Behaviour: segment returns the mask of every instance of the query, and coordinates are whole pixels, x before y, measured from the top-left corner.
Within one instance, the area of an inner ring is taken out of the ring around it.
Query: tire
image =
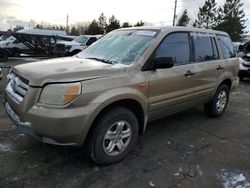
[[[100,165],[105,165],[114,163],[118,162],[124,158],[132,149],[137,141],[139,129],[138,121],[136,117],[133,112],[126,108],[117,106],[119,107],[114,107],[105,112],[100,118],[97,122],[96,126],[87,141],[87,146],[88,154],[92,160],[96,163]],[[123,144],[121,144],[121,139],[122,141]]]
[[[229,99],[229,95],[230,91],[228,86],[224,84],[223,84],[219,86],[219,87],[215,93],[212,100],[204,105],[204,109],[206,114],[211,117],[218,117],[222,115],[225,111],[226,110]]]

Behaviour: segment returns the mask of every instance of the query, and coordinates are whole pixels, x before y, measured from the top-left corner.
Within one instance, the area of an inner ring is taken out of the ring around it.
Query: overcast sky
[[[66,15],[69,14],[69,23],[72,24],[76,22],[89,21],[99,17],[102,11],[108,19],[111,15],[115,15],[121,22],[126,22],[135,23],[140,20],[157,25],[171,25],[172,23],[174,6],[174,0],[156,0],[152,1],[134,0],[125,0],[121,1],[115,0],[72,0],[68,1],[56,0],[0,0],[0,30],[5,30],[18,24],[28,27],[31,19],[38,23],[43,21],[48,23],[66,25]],[[197,16],[198,7],[203,5],[205,0],[178,0],[177,13],[179,16],[183,10],[187,9],[190,17],[193,19]],[[246,16],[249,20],[247,21],[248,31],[250,31],[250,0],[243,0],[244,4],[244,8]],[[226,0],[216,0],[219,5],[223,4]]]

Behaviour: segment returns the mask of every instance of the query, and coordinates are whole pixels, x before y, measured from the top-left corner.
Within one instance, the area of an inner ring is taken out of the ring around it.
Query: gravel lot
[[[250,188],[250,79],[240,83],[239,88],[231,93],[230,103],[226,112],[223,116],[217,119],[212,119],[205,116],[202,106],[195,109],[180,113],[154,122],[149,124],[145,133],[139,140],[137,145],[133,152],[124,160],[120,163],[108,166],[97,166],[87,158],[83,148],[69,147],[59,147],[40,143],[22,134],[10,121],[4,111],[2,103],[0,105],[0,187],[89,187],[104,187],[111,188],[115,187],[119,188],[132,187],[140,188],[151,187],[157,187],[168,188],[173,187],[208,188],[221,187],[230,188],[237,187]],[[7,62],[0,62],[12,65],[28,62],[21,59],[12,59]],[[0,82],[0,97],[2,101],[4,88],[6,83],[6,78]]]

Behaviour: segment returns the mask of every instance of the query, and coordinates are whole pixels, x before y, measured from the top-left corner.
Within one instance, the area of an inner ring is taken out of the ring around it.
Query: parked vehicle
[[[80,52],[85,49],[90,45],[98,40],[101,36],[102,35],[80,35],[80,36],[76,38],[72,41],[66,42],[68,41],[64,41],[58,42],[55,46],[55,53],[60,55],[61,53],[61,56],[72,56]]]
[[[239,44],[238,50],[237,50],[239,58],[240,65],[239,68],[239,74],[238,74],[241,81],[245,78],[250,78],[250,42],[246,42],[248,43],[243,43]]]
[[[238,78],[239,62],[228,34],[224,32],[182,27],[136,27],[116,30],[108,34],[74,57],[61,58],[15,66],[8,76],[4,106],[9,116],[21,131],[45,143],[61,145],[86,145],[90,157],[98,164],[108,164],[120,161],[131,151],[137,140],[138,136],[144,132],[148,122],[203,104],[206,113],[212,117],[219,117],[225,112],[229,99],[230,91],[238,86]]]
[[[46,55],[47,56],[55,55],[54,52],[54,48],[55,44],[59,41],[71,41],[75,38],[72,36],[67,36],[65,31],[50,30],[36,29],[25,29],[19,31],[15,33],[6,33],[6,35],[12,34],[11,35],[11,37],[1,42],[0,43],[0,60],[7,60],[9,56],[20,56],[20,54],[38,55],[42,56]]]
[[[18,51],[22,51],[26,52],[25,51],[30,49],[24,44],[17,39],[13,36],[11,36],[5,40],[0,42],[0,48],[8,48],[17,49]]]
[[[0,31],[0,42],[1,42],[7,39],[11,36],[10,32],[6,32]]]

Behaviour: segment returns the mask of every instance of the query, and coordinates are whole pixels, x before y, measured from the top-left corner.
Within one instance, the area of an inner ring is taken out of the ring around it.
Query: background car
[[[248,43],[243,44],[245,43],[240,43],[236,46],[235,44],[234,46],[237,50],[237,51],[239,58],[240,65],[239,66],[239,72],[238,77],[239,75],[240,80],[242,80],[247,77],[248,78],[250,78],[250,42],[246,42]]]
[[[64,41],[58,42],[55,46],[55,50],[56,54],[61,54],[61,56],[72,56],[80,52],[86,48],[90,45],[98,40],[102,35],[80,35],[80,36],[76,38],[72,41],[68,42],[69,41]]]

